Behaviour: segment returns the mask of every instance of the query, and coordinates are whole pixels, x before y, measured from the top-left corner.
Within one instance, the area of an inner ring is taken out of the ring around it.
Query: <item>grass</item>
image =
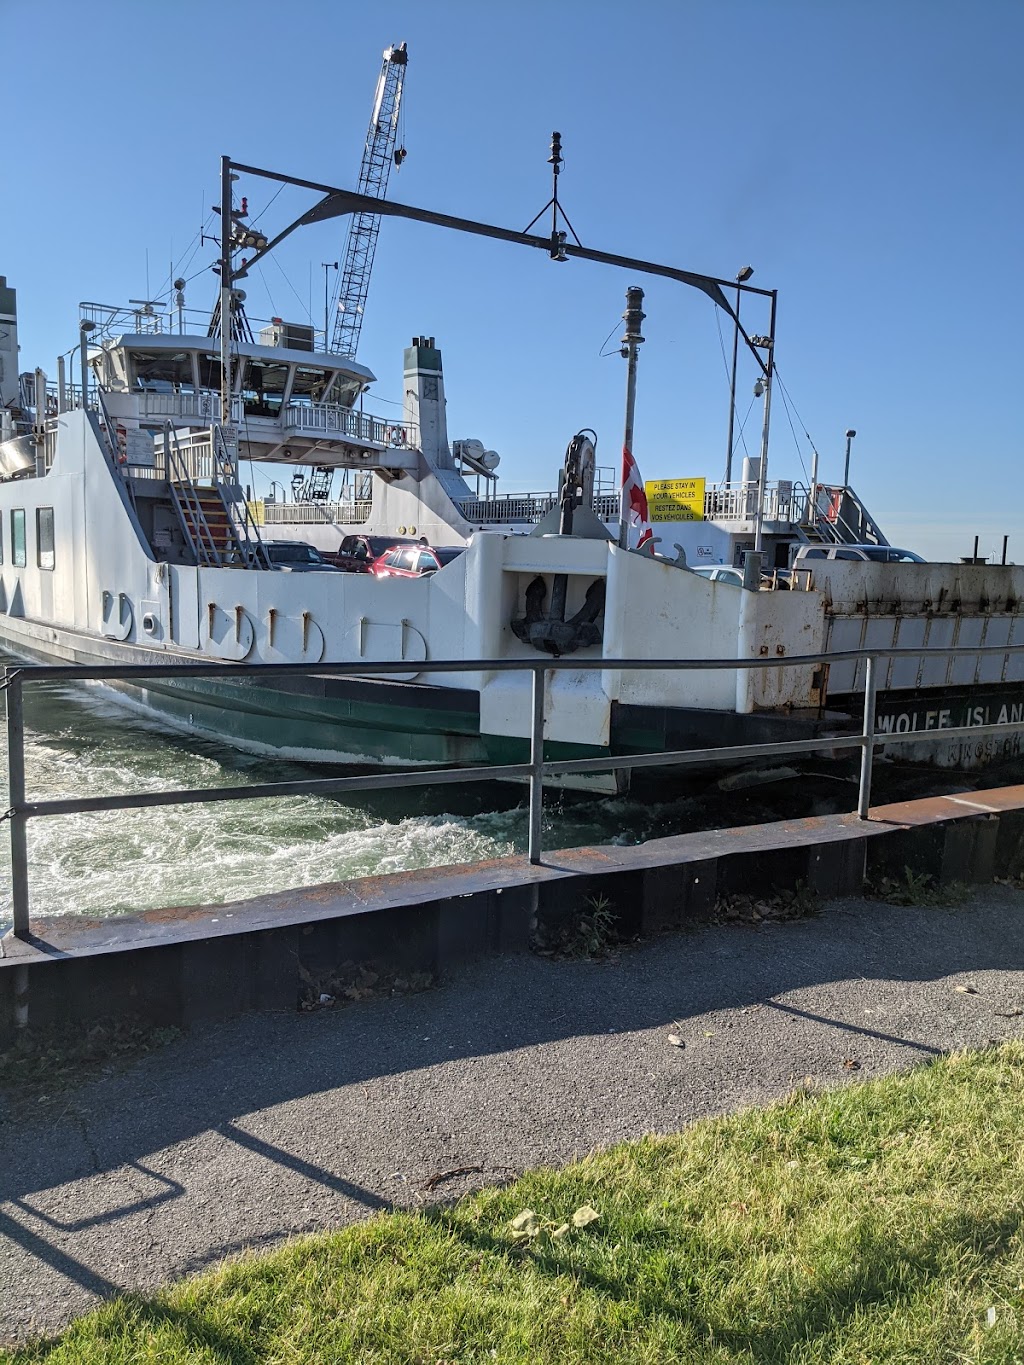
[[[1024,1360],[1024,1144],[1024,1042],[949,1057],[915,1071],[818,1096],[801,1090],[779,1105],[695,1125],[679,1135],[620,1145],[558,1172],[539,1169],[502,1190],[488,1189],[443,1210],[382,1215],[334,1234],[306,1238],[270,1255],[239,1260],[151,1297],[117,1299],[77,1322],[60,1338],[0,1355],[3,1365],[78,1362],[131,1365],[296,1365],[300,1362],[356,1362],[360,1365],[469,1365],[490,1361],[569,1365],[579,1362],[777,1362],[781,1365],[973,1362],[977,1365],[1006,1365]]]

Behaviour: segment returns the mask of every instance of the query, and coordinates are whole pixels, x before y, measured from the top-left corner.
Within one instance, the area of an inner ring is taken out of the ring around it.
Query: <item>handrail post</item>
[[[529,862],[535,865],[541,863],[541,845],[543,802],[543,775],[544,701],[547,671],[541,667],[533,667],[532,672],[532,716],[530,762],[532,770],[530,780],[528,852]]]
[[[5,671],[8,757],[8,796],[11,850],[13,930],[15,937],[23,939],[29,937],[29,914],[25,801],[24,727],[22,678],[20,669],[7,667]]]
[[[875,721],[877,682],[876,674],[877,656],[870,655],[866,659],[861,767],[858,801],[858,818],[865,821],[869,814],[875,738]]]

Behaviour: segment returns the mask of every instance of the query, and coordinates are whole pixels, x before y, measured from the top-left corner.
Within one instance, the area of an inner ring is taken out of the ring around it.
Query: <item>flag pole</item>
[[[623,496],[632,457],[638,349],[643,340],[640,330],[645,315],[642,310],[644,292],[639,286],[628,287],[626,294],[626,310],[623,315],[626,326],[622,339],[621,354],[628,361],[625,423],[623,447],[623,466],[620,493],[619,546],[624,549],[628,548],[629,532],[629,509]]]

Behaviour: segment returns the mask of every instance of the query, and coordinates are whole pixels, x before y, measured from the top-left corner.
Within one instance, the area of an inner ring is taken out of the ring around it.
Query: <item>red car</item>
[[[465,552],[465,547],[430,547],[421,544],[413,546],[394,545],[370,564],[369,571],[377,577],[415,578],[435,572]]]
[[[345,536],[342,540],[339,548],[335,553],[323,552],[323,558],[343,571],[365,573],[370,571],[372,562],[388,550],[397,546],[419,546],[420,542],[415,538],[356,534]]]

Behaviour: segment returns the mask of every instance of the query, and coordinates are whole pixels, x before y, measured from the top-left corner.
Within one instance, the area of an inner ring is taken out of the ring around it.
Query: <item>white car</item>
[[[691,571],[700,576],[715,581],[724,581],[739,586],[743,586],[743,571],[735,567],[723,565],[694,566]]]
[[[792,563],[793,568],[803,567],[809,562],[828,560],[893,563],[921,563],[928,562],[914,552],[896,547],[871,544],[807,544],[798,546],[793,554]]]

